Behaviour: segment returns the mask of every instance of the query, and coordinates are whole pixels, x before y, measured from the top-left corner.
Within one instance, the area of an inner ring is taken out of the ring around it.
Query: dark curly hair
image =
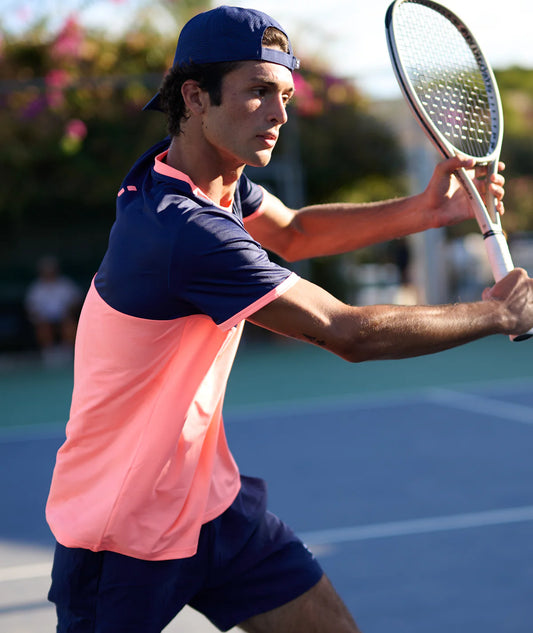
[[[222,81],[225,75],[238,68],[244,62],[237,61],[233,62],[223,62],[208,64],[191,64],[185,67],[172,67],[163,80],[159,91],[161,108],[167,117],[167,130],[172,137],[181,134],[181,123],[188,118],[187,110],[181,92],[183,84],[188,80],[197,81],[200,88],[208,94],[212,105],[220,106],[222,97]],[[268,47],[279,48],[285,52],[289,52],[289,46],[287,38],[284,33],[273,27],[268,27],[263,36],[262,45]]]
[[[243,62],[224,62],[209,64],[192,64],[186,67],[172,67],[163,80],[159,93],[161,108],[167,117],[167,125],[168,133],[172,136],[177,136],[181,131],[181,122],[188,118],[186,108],[181,91],[183,84],[188,80],[197,81],[200,88],[208,93],[211,103],[216,106],[221,104],[222,90],[222,81],[225,75],[239,67]]]

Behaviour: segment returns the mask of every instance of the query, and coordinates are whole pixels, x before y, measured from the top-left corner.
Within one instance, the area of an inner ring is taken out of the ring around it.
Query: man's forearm
[[[284,335],[312,343],[330,351],[351,362],[404,358],[434,353],[494,334],[520,334],[533,326],[533,282],[524,271],[516,270],[495,285],[491,292],[493,299],[465,304],[451,304],[439,306],[409,306],[381,305],[357,307],[344,304],[316,285],[301,279],[279,298],[263,307],[249,318],[256,324]]]
[[[337,353],[347,359],[356,362],[371,360],[399,359],[431,354],[455,347],[489,335],[502,333],[510,326],[500,319],[494,305],[489,302],[436,306],[370,306],[357,309],[358,327],[351,341],[346,341],[345,349],[338,349]]]
[[[304,207],[296,213],[290,225],[291,237],[283,255],[289,262],[313,257],[332,255],[349,252],[378,243],[395,239],[426,230],[431,227],[431,215],[423,208],[421,195],[370,204],[327,204]]]

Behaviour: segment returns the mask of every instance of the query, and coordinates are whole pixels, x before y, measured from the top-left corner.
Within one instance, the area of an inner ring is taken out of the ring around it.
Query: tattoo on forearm
[[[325,340],[321,340],[312,335],[307,334],[303,333],[303,337],[310,342],[322,347],[325,347],[326,343],[326,341]]]

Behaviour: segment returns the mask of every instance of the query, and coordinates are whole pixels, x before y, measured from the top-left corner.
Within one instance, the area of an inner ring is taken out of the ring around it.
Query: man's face
[[[223,162],[225,167],[238,168],[246,164],[259,167],[267,165],[278,137],[281,126],[287,121],[286,106],[294,91],[292,73],[284,66],[268,62],[247,61],[223,78],[221,106],[209,105],[204,115],[203,124],[204,137],[217,158]]]

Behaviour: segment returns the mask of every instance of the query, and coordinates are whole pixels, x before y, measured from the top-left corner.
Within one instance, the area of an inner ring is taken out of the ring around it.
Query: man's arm
[[[263,203],[264,213],[256,219],[251,219],[246,226],[251,235],[267,249],[279,254],[288,262],[314,257],[339,254],[437,227],[454,224],[472,217],[472,210],[467,197],[452,173],[460,167],[472,167],[472,160],[454,158],[442,162],[438,165],[428,186],[423,193],[411,197],[377,203],[361,204],[344,203],[315,205],[296,210],[289,209],[277,198],[266,192]],[[498,207],[503,211],[502,203],[504,178],[498,174],[493,177],[491,192],[498,200]]]
[[[249,320],[257,325],[290,337],[313,343],[330,351],[351,362],[372,360],[405,358],[434,353],[494,334],[520,334],[533,327],[533,282],[522,269],[516,269],[484,294],[484,300],[480,302],[438,306],[396,306],[384,305],[357,307],[345,305],[321,288],[305,280],[300,280],[284,294],[252,315]]]

